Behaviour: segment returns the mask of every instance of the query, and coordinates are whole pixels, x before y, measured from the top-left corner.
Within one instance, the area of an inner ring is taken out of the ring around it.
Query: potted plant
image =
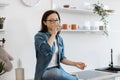
[[[1,75],[5,73],[4,68],[4,63],[2,62],[0,62],[0,75]]]
[[[3,29],[3,25],[6,17],[0,17],[0,29]]]
[[[107,27],[108,23],[107,18],[109,14],[110,13],[114,11],[112,10],[107,10],[105,9],[103,4],[98,2],[98,3],[92,5],[94,6],[93,11],[94,13],[99,15],[101,18],[100,19],[103,23],[103,29],[106,35],[108,35]]]

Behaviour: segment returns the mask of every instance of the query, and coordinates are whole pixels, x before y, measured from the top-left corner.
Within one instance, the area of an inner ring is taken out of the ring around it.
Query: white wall
[[[6,50],[14,57],[14,61],[12,62],[14,66],[13,70],[12,71],[5,74],[3,80],[15,80],[15,69],[17,66],[17,62],[18,58],[21,58],[23,64],[22,64],[25,69],[25,77],[26,79],[35,77],[34,76],[35,65],[36,59],[35,59],[34,40],[34,36],[40,28],[40,20],[45,10],[51,9],[51,0],[40,0],[39,4],[33,7],[28,7],[24,6],[21,0],[11,0],[10,3],[10,5],[3,9],[0,8],[0,15],[6,16],[6,19],[4,27],[6,31],[5,32],[5,37],[6,41],[5,46]],[[83,61],[87,64],[87,68],[85,69],[92,69],[104,66],[108,66],[110,59],[110,49],[113,48],[114,52],[114,60],[115,64],[119,64],[120,66],[120,59],[118,59],[120,55],[120,42],[119,44],[120,38],[118,34],[120,34],[120,29],[119,24],[120,26],[119,20],[120,16],[120,12],[119,8],[120,2],[119,0],[114,1],[112,0],[106,0],[104,1],[100,0],[103,2],[108,5],[115,10],[115,14],[111,15],[109,19],[109,24],[110,28],[109,35],[108,37],[102,35],[92,34],[81,34],[76,32],[66,33],[62,33],[63,39],[64,37],[65,49],[65,53],[68,58],[75,61]],[[70,67],[63,65],[64,69],[69,72],[78,71],[78,69],[76,68]],[[64,19],[64,16],[61,15],[61,18]],[[94,2],[96,2],[96,0],[91,0]],[[80,0],[81,2],[84,0]],[[67,17],[70,18],[70,16]]]

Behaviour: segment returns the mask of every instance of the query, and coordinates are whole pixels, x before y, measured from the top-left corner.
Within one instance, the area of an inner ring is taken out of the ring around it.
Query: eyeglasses
[[[60,21],[56,19],[57,20],[45,20],[48,21],[52,24],[58,22],[56,21]]]

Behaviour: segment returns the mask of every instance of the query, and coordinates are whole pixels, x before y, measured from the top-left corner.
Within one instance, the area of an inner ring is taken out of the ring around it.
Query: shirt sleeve
[[[52,53],[51,47],[50,46],[47,42],[47,39],[45,34],[39,34],[35,35],[35,44],[36,52],[40,54],[42,54],[46,56],[53,54]]]
[[[62,38],[60,36],[60,42],[59,46],[61,46],[61,52],[60,50],[61,55],[60,62],[67,57],[65,56],[64,51],[64,43]]]

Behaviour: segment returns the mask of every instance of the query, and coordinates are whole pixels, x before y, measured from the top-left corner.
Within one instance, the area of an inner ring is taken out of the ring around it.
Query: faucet
[[[111,49],[111,63],[109,65],[112,69],[113,67],[113,49]]]

